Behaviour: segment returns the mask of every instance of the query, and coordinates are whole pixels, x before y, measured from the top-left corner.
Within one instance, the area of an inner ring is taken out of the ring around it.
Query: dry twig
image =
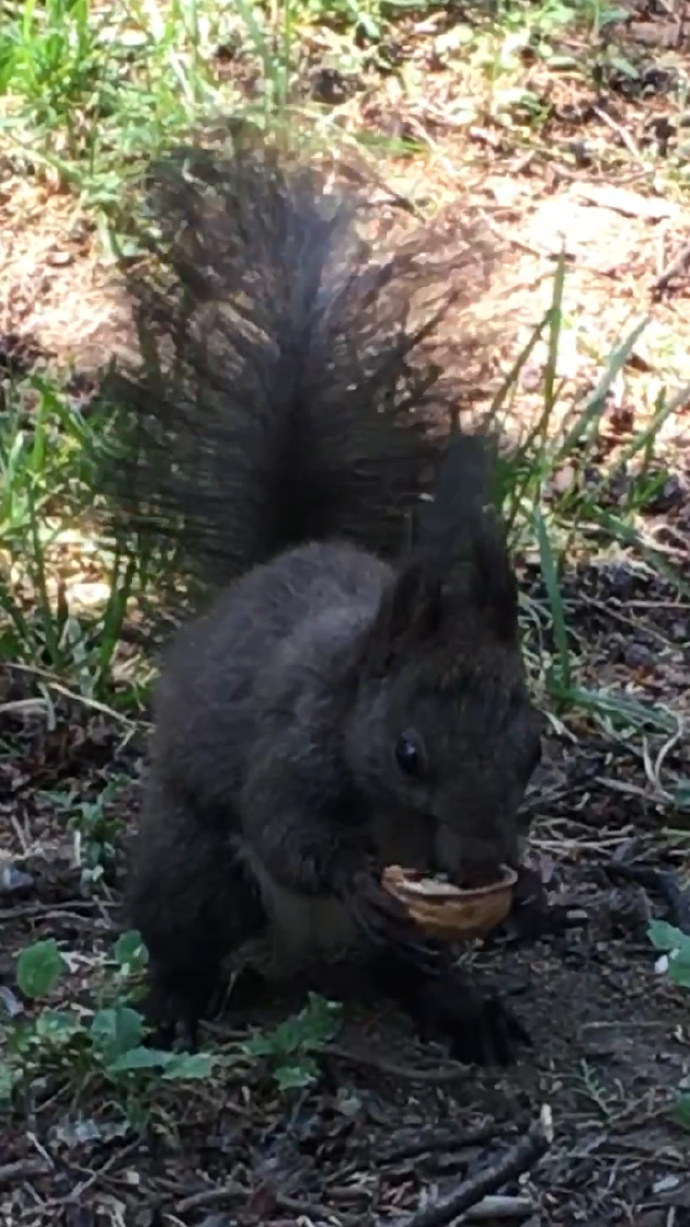
[[[321,1052],[324,1056],[347,1062],[353,1065],[371,1069],[399,1080],[414,1081],[431,1085],[445,1086],[451,1081],[467,1079],[470,1072],[466,1066],[449,1062],[440,1067],[420,1068],[401,1066],[364,1054],[353,1052],[335,1045],[329,1044],[323,1047]]]
[[[529,1217],[534,1211],[534,1203],[529,1197],[523,1196],[490,1195],[469,1209],[462,1218],[468,1222],[493,1222],[497,1220],[518,1219]]]
[[[384,1163],[398,1163],[428,1153],[440,1151],[453,1151],[494,1140],[501,1135],[504,1127],[498,1124],[492,1119],[487,1119],[476,1125],[467,1127],[450,1127],[446,1125],[423,1130],[415,1138],[404,1134],[393,1135],[386,1146],[376,1153],[377,1161]]]
[[[53,1169],[46,1160],[33,1158],[11,1162],[0,1166],[0,1187],[11,1185],[21,1181],[50,1173]]]
[[[658,297],[665,290],[676,275],[684,271],[690,262],[690,241],[682,246],[679,252],[671,260],[660,273],[652,282],[650,288],[653,295]]]
[[[411,1215],[388,1224],[388,1227],[444,1227],[507,1183],[533,1166],[549,1148],[553,1141],[553,1127],[550,1107],[544,1104],[538,1119],[532,1122],[526,1133],[500,1158],[473,1177],[464,1181],[456,1190],[447,1197],[436,1200]]]

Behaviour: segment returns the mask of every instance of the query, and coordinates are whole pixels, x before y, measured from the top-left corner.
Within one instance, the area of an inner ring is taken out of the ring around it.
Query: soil
[[[529,932],[510,931],[472,956],[476,974],[508,995],[533,1044],[505,1071],[458,1068],[443,1051],[416,1041],[405,1018],[385,1003],[347,1002],[341,1033],[320,1057],[318,1083],[304,1092],[278,1093],[266,1069],[223,1069],[213,1080],[157,1089],[143,1139],[126,1127],[116,1096],[100,1083],[64,1087],[4,1122],[0,1148],[0,1218],[12,1226],[123,1227],[331,1224],[384,1226],[448,1191],[514,1145],[548,1103],[556,1135],[545,1157],[501,1191],[527,1200],[512,1205],[515,1222],[680,1227],[690,1223],[688,1140],[673,1111],[690,1066],[687,994],[658,973],[646,929],[651,916],[686,924],[687,803],[674,800],[690,776],[684,738],[690,695],[690,599],[641,562],[592,553],[563,577],[563,593],[583,681],[657,713],[644,735],[553,715],[548,754],[530,799],[535,819],[530,856],[548,891],[550,913],[564,921]],[[396,52],[424,77],[425,88],[412,100],[395,95],[393,76],[358,104],[357,123],[373,133],[425,135],[430,152],[417,163],[391,163],[389,182],[417,207],[434,197],[449,226],[470,207],[483,216],[505,253],[476,319],[502,311],[501,345],[492,346],[478,397],[486,399],[550,301],[555,257],[567,235],[564,317],[577,320],[577,341],[562,350],[563,401],[595,384],[602,353],[644,312],[653,319],[611,397],[601,463],[642,426],[660,385],[683,385],[690,372],[690,281],[686,264],[672,265],[690,238],[690,212],[679,191],[657,192],[646,154],[674,157],[683,133],[672,106],[675,73],[690,68],[687,23],[675,5],[648,0],[617,28],[618,45],[638,66],[632,77],[609,66],[595,87],[534,65],[529,88],[551,107],[544,142],[528,145],[499,123],[459,130],[456,75],[431,68],[430,40],[402,21]],[[125,828],[136,821],[142,748],[138,731],[8,665],[0,673],[0,993],[25,1019],[34,1009],[16,989],[14,956],[33,940],[55,938],[69,958],[70,974],[52,1004],[88,1002],[89,985],[118,934],[120,873],[92,894],[82,887],[60,797],[72,793],[72,806],[96,799],[115,774],[129,780],[115,814]],[[7,177],[0,200],[0,367],[12,376],[67,362],[77,365],[69,393],[80,397],[104,351],[128,349],[128,330],[112,274],[97,261],[93,228],[75,217],[74,202],[46,185]],[[670,480],[641,519],[648,537],[683,571],[690,555],[687,449],[688,405],[681,403],[663,429]],[[526,419],[544,355],[538,348],[522,374],[521,413]],[[633,882],[610,872],[620,862],[650,865],[657,875]],[[536,609],[544,599],[541,581],[526,561],[521,580]],[[276,1001],[248,1020],[265,1025],[283,1016],[289,1004]],[[681,899],[663,894],[663,870],[680,883]],[[231,1013],[212,1042],[248,1021]],[[559,481],[590,480],[572,468]],[[612,507],[626,493],[609,489]]]
[[[319,1081],[309,1090],[280,1095],[261,1063],[168,1092],[158,1084],[144,1141],[127,1129],[118,1097],[98,1084],[77,1090],[69,1080],[27,1119],[18,1114],[5,1133],[0,1168],[0,1206],[13,1223],[235,1224],[276,1223],[382,1224],[417,1208],[420,1196],[444,1195],[514,1145],[546,1103],[554,1116],[555,1143],[524,1179],[502,1190],[527,1201],[529,1224],[683,1223],[690,1212],[686,1133],[675,1116],[675,1103],[690,1069],[687,993],[658,973],[646,926],[654,916],[689,929],[690,898],[683,888],[685,834],[664,829],[688,824],[682,807],[669,806],[669,793],[688,776],[688,747],[668,732],[650,727],[642,756],[637,739],[608,736],[570,720],[567,731],[553,730],[529,801],[535,820],[528,859],[547,891],[548,913],[532,927],[519,914],[485,948],[465,953],[477,978],[505,994],[533,1041],[508,1070],[464,1068],[415,1038],[407,1019],[386,1002],[346,998],[341,1032],[318,1059]],[[3,673],[3,702],[27,707],[4,710],[0,787],[4,864],[27,876],[0,889],[1,989],[30,1018],[34,1009],[16,989],[13,956],[32,941],[55,937],[69,960],[71,973],[51,1005],[92,1001],[93,978],[119,932],[120,860],[110,886],[84,891],[58,797],[73,794],[72,806],[97,798],[114,773],[126,781],[115,812],[126,829],[135,823],[144,738],[133,730],[62,696],[54,696],[53,720],[28,675],[8,666]],[[660,576],[584,563],[564,587],[573,633],[586,643],[585,664],[609,691],[660,703],[673,718],[687,719],[689,606],[670,596]],[[248,1011],[229,1011],[206,1036],[215,1047],[254,1025],[270,1027],[303,1003],[297,995]],[[614,873],[623,863],[653,870],[639,882]],[[527,591],[538,601],[540,583],[525,576]]]
[[[421,1191],[444,1193],[515,1143],[546,1103],[554,1116],[555,1143],[525,1180],[506,1189],[529,1202],[528,1222],[535,1224],[665,1224],[690,1214],[686,1137],[672,1109],[690,1065],[687,995],[656,972],[645,928],[651,915],[684,922],[657,890],[609,876],[617,857],[677,871],[679,859],[660,842],[644,780],[630,760],[604,766],[594,747],[568,751],[554,742],[531,799],[536,821],[530,858],[544,883],[554,924],[539,924],[537,933],[516,922],[472,956],[474,975],[505,993],[533,1042],[507,1070],[466,1068],[452,1063],[443,1050],[417,1041],[406,1019],[385,1002],[346,1000],[341,1032],[319,1058],[320,1079],[311,1089],[280,1095],[262,1065],[167,1093],[159,1086],[145,1141],[126,1129],[118,1105],[99,1085],[38,1098],[30,1120],[17,1116],[5,1130],[0,1165],[0,1209],[10,1223],[228,1224],[233,1223],[383,1223],[416,1207]],[[122,748],[122,730],[64,707],[51,734],[41,714],[7,719],[0,779],[6,861],[28,877],[1,896],[3,989],[29,1018],[33,1008],[15,986],[12,955],[39,938],[56,937],[71,966],[55,1005],[89,999],[86,985],[119,932],[118,890],[83,891],[68,835],[56,815],[54,795],[73,787],[82,799],[101,791],[111,763],[133,775],[128,798],[137,806],[137,747]],[[273,1025],[299,1002],[278,1000],[217,1022],[209,1038],[216,1044],[248,1024]]]

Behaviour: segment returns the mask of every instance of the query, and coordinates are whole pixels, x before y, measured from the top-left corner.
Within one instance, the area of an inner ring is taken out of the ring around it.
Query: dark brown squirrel
[[[433,438],[424,411],[440,400],[437,369],[423,359],[423,343],[439,317],[432,311],[411,325],[412,287],[427,278],[424,238],[380,258],[357,236],[352,198],[326,193],[317,171],[265,144],[223,155],[192,147],[172,155],[151,172],[148,221],[154,259],[138,264],[128,279],[141,339],[142,366],[134,374],[114,370],[104,386],[117,464],[111,450],[95,485],[107,493],[117,533],[135,533],[139,548],[166,550],[179,585],[199,582],[212,603],[173,635],[156,689],[151,760],[128,887],[128,914],[149,948],[154,1010],[194,1027],[210,1006],[223,969],[246,961],[264,976],[290,976],[304,966],[355,955],[375,967],[381,988],[406,1006],[425,1035],[446,1038],[461,1060],[505,1063],[526,1033],[498,998],[483,994],[455,968],[449,951],[424,938],[380,886],[381,869],[391,862],[447,874],[458,883],[491,878],[501,863],[518,864],[521,835],[518,810],[540,752],[541,723],[527,693],[518,636],[517,588],[494,498],[494,446],[488,437],[458,433],[448,442]],[[430,458],[438,460],[433,497],[422,501]],[[408,510],[418,507],[416,531],[410,534]]]

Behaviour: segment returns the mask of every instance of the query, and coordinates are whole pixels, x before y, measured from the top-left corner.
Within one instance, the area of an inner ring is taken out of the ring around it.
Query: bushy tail
[[[424,343],[453,299],[450,258],[440,271],[423,233],[382,259],[356,233],[357,198],[327,193],[314,167],[265,144],[240,147],[231,155],[182,148],[149,173],[145,227],[148,253],[126,277],[143,359],[135,371],[111,371],[101,390],[110,407],[108,436],[112,444],[96,478],[98,492],[107,494],[111,527],[137,535],[139,550],[167,550],[180,579],[189,574],[214,589],[292,544],[309,539],[346,537],[388,556],[404,542],[406,514],[425,485],[435,450],[429,412],[439,408],[438,369],[424,356]],[[454,260],[467,266],[478,256],[456,242]]]

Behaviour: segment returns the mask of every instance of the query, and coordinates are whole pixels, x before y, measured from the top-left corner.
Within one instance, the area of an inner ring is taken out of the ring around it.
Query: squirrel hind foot
[[[164,970],[154,963],[150,968],[147,995],[141,1008],[152,1035],[155,1045],[167,1049],[177,1046],[194,1053],[198,1046],[199,1025],[204,1018],[213,1016],[219,1004],[219,969],[215,967]]]

